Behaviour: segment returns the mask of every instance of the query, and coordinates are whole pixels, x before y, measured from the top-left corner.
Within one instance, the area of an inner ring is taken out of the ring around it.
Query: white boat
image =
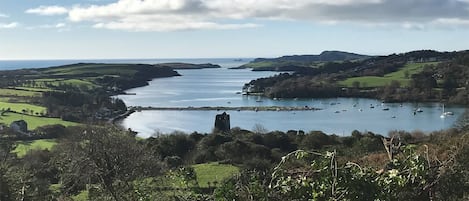
[[[445,106],[443,103],[442,109],[443,107],[442,111],[443,109],[441,116],[440,114],[440,118],[445,118],[447,116],[454,115],[454,113],[452,112],[446,112],[445,110]]]

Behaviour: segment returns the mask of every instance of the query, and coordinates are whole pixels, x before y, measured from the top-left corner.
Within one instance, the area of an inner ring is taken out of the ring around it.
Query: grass
[[[46,88],[42,88],[26,87],[15,87],[15,89],[30,91],[35,92],[46,92],[53,91],[52,89]]]
[[[14,113],[6,113],[1,116],[0,117],[0,123],[4,123],[8,125],[12,123],[13,121],[22,120],[26,121],[28,125],[28,130],[33,130],[40,126],[53,125],[58,124],[66,126],[73,126],[80,125],[77,123],[65,121],[64,121],[58,118],[54,118],[42,117],[32,116]]]
[[[410,77],[411,76],[418,73],[422,71],[425,65],[435,65],[439,62],[429,62],[427,63],[409,63],[399,70],[398,71],[387,74],[382,77],[376,76],[371,76],[355,77],[347,79],[343,81],[339,82],[339,84],[349,87],[352,87],[354,82],[360,82],[360,87],[379,87],[384,86],[390,84],[394,80],[400,82],[401,86],[407,86],[411,80]],[[409,77],[405,77],[406,73],[408,73]]]
[[[350,78],[340,82],[339,84],[344,85],[348,87],[352,87],[354,82],[360,82],[360,87],[378,87],[387,85],[391,83],[391,81],[395,80],[401,83],[401,86],[407,86],[410,80],[411,79],[397,79],[390,77],[386,77],[368,76],[364,76],[362,77],[356,77]]]
[[[16,153],[19,158],[23,157],[29,152],[32,150],[49,150],[53,148],[57,143],[56,140],[52,139],[39,139],[41,140],[25,141],[19,141],[17,142],[15,150],[13,150],[13,153]]]
[[[86,201],[90,199],[88,199],[89,193],[87,190],[84,190],[82,191],[78,194],[71,197],[73,201]]]
[[[208,163],[193,165],[193,167],[196,173],[198,182],[201,187],[208,187],[208,182],[209,182],[213,185],[214,182],[218,182],[220,185],[223,180],[224,180],[231,177],[239,172],[239,168],[235,166],[226,164],[220,164],[215,162],[213,163]]]
[[[197,181],[200,187],[208,187],[208,182],[210,182],[212,187],[217,181],[219,186],[222,182],[222,181],[231,177],[239,172],[239,168],[235,166],[226,164],[220,164],[216,162],[199,164],[191,166],[194,168],[197,177]],[[158,178],[144,178],[139,181],[140,185],[150,188],[155,187],[161,187],[186,188],[182,184],[182,179],[178,177],[172,177],[165,176]],[[73,201],[81,201],[88,200],[88,191],[84,190],[78,194],[71,197]],[[158,191],[159,194],[165,197],[177,194],[184,193],[184,192],[176,190],[169,190],[165,191]],[[55,184],[51,185],[50,189],[54,189],[58,191],[60,184]]]
[[[97,88],[99,86],[87,80],[77,79],[36,79],[35,81],[41,85],[45,86],[46,83],[53,86],[66,85],[70,85],[78,87],[85,87],[91,89]],[[48,89],[49,91],[52,89]]]
[[[22,90],[12,89],[0,89],[0,95],[3,96],[12,96],[29,97],[39,97],[43,94],[39,92],[38,92]]]
[[[60,67],[58,68],[52,68],[45,71],[47,73],[49,73],[59,75],[69,75],[90,73],[110,75],[132,75],[136,73],[137,71],[130,68],[128,64],[80,64],[80,65]]]
[[[31,111],[34,113],[44,113],[48,110],[45,107],[39,106],[34,105],[25,103],[14,103],[4,102],[0,102],[0,109],[7,110],[5,109],[10,108],[11,111],[22,113],[23,110],[26,110],[29,115]]]

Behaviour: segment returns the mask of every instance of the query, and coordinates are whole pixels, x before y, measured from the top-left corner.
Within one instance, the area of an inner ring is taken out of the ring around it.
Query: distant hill
[[[254,70],[260,70],[289,71],[295,71],[299,69],[304,68],[316,67],[318,64],[326,62],[336,62],[358,60],[363,60],[368,59],[373,57],[371,56],[358,54],[340,51],[325,51],[318,55],[298,55],[284,56],[276,58],[258,58],[254,60],[247,64],[243,65],[237,68],[251,68]]]
[[[221,66],[214,64],[207,63],[205,64],[199,64],[181,63],[161,63],[156,65],[159,65],[157,66],[168,67],[174,69],[196,69],[213,68],[221,68]]]
[[[339,51],[325,51],[318,55],[298,55],[284,56],[277,58],[259,58],[254,60],[253,62],[272,61],[282,62],[285,61],[306,62],[328,62],[335,61],[356,60],[367,59],[371,57],[371,56],[357,54]]]

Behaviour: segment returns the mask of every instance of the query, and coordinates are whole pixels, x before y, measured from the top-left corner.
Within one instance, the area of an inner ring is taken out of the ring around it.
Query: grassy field
[[[98,86],[91,82],[87,80],[77,79],[36,79],[35,82],[42,86],[46,86],[46,83],[53,86],[57,86],[65,84],[66,85],[70,85],[78,87],[86,87],[90,89],[97,88]],[[48,89],[49,91],[52,89]]]
[[[26,155],[29,151],[34,150],[44,150],[48,149],[49,150],[53,148],[57,143],[56,140],[52,139],[40,139],[42,140],[24,141],[19,141],[17,142],[15,150],[13,150],[13,153],[16,153],[18,157],[22,157]]]
[[[58,75],[69,75],[90,73],[94,73],[108,75],[132,75],[138,71],[129,68],[128,64],[85,64],[87,65],[68,66],[57,68],[52,68],[45,71],[46,73],[50,73]]]
[[[35,92],[44,92],[53,91],[52,89],[46,88],[41,88],[25,87],[15,87],[15,89],[24,90]]]
[[[48,110],[45,107],[33,105],[32,104],[20,103],[14,103],[4,102],[0,102],[0,109],[4,109],[5,110],[9,107],[11,111],[15,111],[20,113],[24,110],[28,111],[28,114],[30,114],[30,111],[33,111],[33,113],[37,113],[35,112],[42,113],[40,112],[44,113]]]
[[[43,94],[39,92],[38,92],[22,90],[10,89],[0,89],[0,95],[3,96],[12,96],[29,97],[39,97]]]
[[[12,123],[13,121],[22,120],[26,121],[28,124],[28,128],[29,130],[33,130],[41,126],[58,124],[66,126],[71,126],[80,125],[77,123],[65,121],[64,121],[58,118],[53,118],[41,117],[31,116],[13,113],[7,113],[1,116],[0,117],[0,123],[4,123],[8,125]]]
[[[212,183],[216,181],[220,184],[223,180],[229,178],[235,174],[239,172],[239,168],[235,166],[231,165],[215,163],[206,163],[202,164],[192,165],[196,173],[198,182],[201,187],[208,187],[208,182]]]
[[[395,80],[400,82],[402,87],[403,86],[407,86],[409,83],[410,79],[398,79],[390,77],[386,77],[368,76],[364,76],[362,77],[358,77],[350,78],[340,82],[339,84],[344,85],[348,87],[352,87],[354,82],[360,82],[360,87],[378,87],[387,85],[391,83],[391,81]]]
[[[384,86],[390,84],[394,80],[400,82],[402,86],[406,86],[409,84],[411,75],[416,74],[422,71],[425,65],[435,65],[439,62],[430,62],[426,63],[411,63],[407,64],[402,68],[398,71],[387,74],[382,77],[374,76],[367,76],[350,78],[338,83],[348,87],[352,87],[354,82],[360,82],[360,87],[377,87]],[[409,77],[405,77],[406,73],[408,73]]]

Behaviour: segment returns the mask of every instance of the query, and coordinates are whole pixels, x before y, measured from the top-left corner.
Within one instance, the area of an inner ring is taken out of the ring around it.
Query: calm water
[[[342,98],[332,99],[302,99],[296,100],[290,99],[274,100],[238,94],[244,83],[256,78],[274,75],[274,72],[254,72],[247,70],[231,70],[224,68],[220,69],[180,70],[181,77],[157,79],[151,81],[149,86],[134,89],[127,91],[137,95],[119,95],[129,106],[185,107],[192,106],[196,107],[207,106],[308,106],[323,109],[318,111],[283,111],[279,112],[229,111],[231,118],[231,126],[247,129],[252,129],[258,124],[271,131],[276,130],[285,131],[292,130],[302,130],[307,131],[320,130],[330,134],[349,135],[353,130],[366,131],[371,131],[376,133],[385,134],[392,130],[404,130],[411,131],[415,130],[430,131],[440,130],[451,127],[460,115],[464,112],[465,108],[454,106],[446,106],[446,111],[453,111],[454,115],[443,119],[439,117],[442,111],[441,104],[433,103],[417,104],[413,103],[395,104],[383,104],[377,100],[367,99]],[[194,132],[210,132],[213,128],[215,115],[223,111],[143,111],[134,113],[122,122],[123,126],[135,130],[143,137],[147,137],[157,132],[166,133],[175,131]],[[417,108],[421,108],[424,112],[414,115],[413,111]],[[233,67],[228,64],[218,63],[225,67]],[[376,108],[369,108],[372,104]],[[386,111],[382,109],[390,108]]]
[[[392,130],[404,130],[411,131],[415,130],[428,131],[440,130],[452,126],[458,115],[460,115],[465,110],[461,108],[448,108],[447,111],[452,111],[456,114],[443,119],[440,118],[441,110],[438,104],[432,104],[418,105],[424,112],[413,115],[414,104],[403,104],[402,108],[399,104],[386,104],[386,106],[380,106],[373,109],[369,108],[369,103],[380,104],[376,101],[367,99],[326,99],[310,101],[309,105],[324,108],[323,110],[315,111],[275,112],[233,111],[229,111],[232,127],[236,126],[247,129],[253,129],[257,123],[271,131],[275,130],[286,131],[291,129],[308,131],[315,130],[323,131],[330,134],[345,135],[349,135],[353,130],[366,131],[372,131],[376,133],[385,134]],[[168,133],[176,130],[187,132],[210,132],[213,127],[215,115],[220,112],[214,111],[144,111],[134,113],[123,121],[123,125],[139,132],[141,137],[147,137],[156,132]],[[342,104],[331,106],[329,102],[339,102]],[[383,111],[382,107],[389,107],[390,111]],[[363,108],[360,113],[359,107]],[[353,107],[354,103],[358,106]],[[340,113],[336,113],[339,109]]]

